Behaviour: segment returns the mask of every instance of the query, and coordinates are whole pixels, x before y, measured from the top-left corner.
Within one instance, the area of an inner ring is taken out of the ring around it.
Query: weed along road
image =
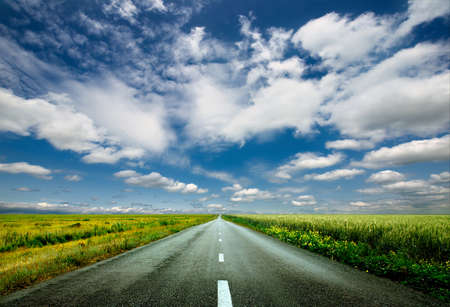
[[[163,239],[112,258],[14,293],[0,299],[0,306],[271,306],[440,306],[442,303],[422,294],[387,280],[376,277],[284,243],[267,236],[218,218],[208,223],[190,228]]]

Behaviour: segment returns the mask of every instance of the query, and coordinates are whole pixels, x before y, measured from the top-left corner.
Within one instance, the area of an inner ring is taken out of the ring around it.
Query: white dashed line
[[[218,280],[218,307],[232,307],[232,302],[228,282],[227,280]]]
[[[219,262],[224,262],[224,254],[223,253],[219,253]]]
[[[222,242],[222,239],[220,238],[217,240],[220,242]]]

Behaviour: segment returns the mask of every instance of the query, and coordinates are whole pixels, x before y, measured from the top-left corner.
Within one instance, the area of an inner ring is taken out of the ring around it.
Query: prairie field
[[[330,258],[353,266],[361,270],[398,281],[406,285],[430,294],[446,301],[450,301],[450,215],[421,216],[417,215],[225,215],[224,219],[252,228],[286,242],[326,256]]]
[[[148,243],[192,226],[204,223],[215,218],[215,215],[0,215],[0,293],[5,294],[38,282],[118,254],[125,251]]]

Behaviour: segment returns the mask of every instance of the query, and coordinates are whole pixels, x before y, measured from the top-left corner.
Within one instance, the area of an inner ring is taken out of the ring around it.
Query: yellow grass
[[[191,226],[197,225],[212,220],[215,215],[70,215],[0,215],[0,269],[0,293],[6,294],[15,290],[95,262],[118,254],[122,252],[151,242]]]

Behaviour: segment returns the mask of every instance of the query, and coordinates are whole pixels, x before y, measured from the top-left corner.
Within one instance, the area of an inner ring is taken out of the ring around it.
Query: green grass
[[[235,215],[223,217],[228,220],[249,227],[294,245],[326,256],[334,260],[348,264],[365,271],[394,280],[421,291],[428,293],[450,303],[450,264],[449,260],[450,252],[450,216],[375,215]]]
[[[52,215],[0,215],[0,293],[4,295],[16,290],[53,277],[64,272],[67,272],[140,246],[195,225],[202,224],[217,217],[213,215]]]

